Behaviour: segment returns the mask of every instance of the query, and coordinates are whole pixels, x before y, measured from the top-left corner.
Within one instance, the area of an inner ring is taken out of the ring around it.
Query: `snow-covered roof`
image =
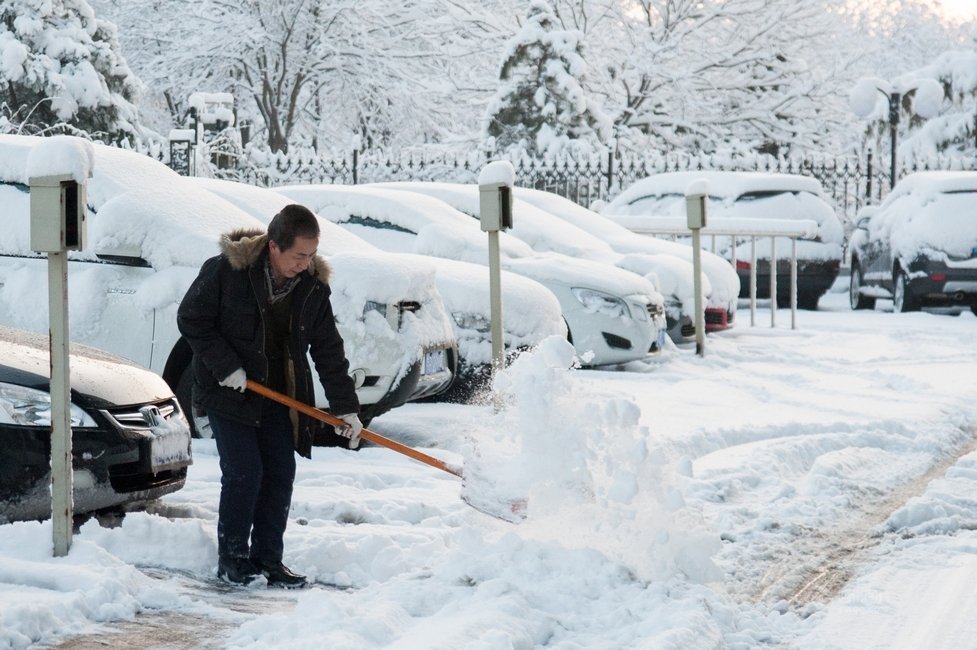
[[[187,180],[223,198],[259,221],[266,226],[277,213],[287,205],[296,203],[295,200],[271,189],[225,180],[196,177]],[[378,248],[324,218],[318,219],[320,227],[320,250],[328,254],[335,254],[345,252],[381,252]],[[314,208],[306,206],[315,213]]]
[[[902,177],[887,197],[883,204],[890,203],[899,197],[911,193],[926,193],[930,194],[956,192],[977,191],[977,171],[924,171],[915,173]]]
[[[418,194],[409,194],[374,186],[304,185],[273,188],[278,192],[309,207],[323,217],[335,223],[343,223],[354,217],[368,216],[373,219],[381,220],[418,236],[409,247],[400,251],[439,256],[481,264],[487,259],[488,239],[480,230],[477,222],[445,203],[434,198]],[[508,258],[528,257],[534,254],[531,248],[523,242],[505,233],[501,233],[499,238],[501,253]]]
[[[343,186],[339,185],[279,186],[277,191],[305,204],[322,216],[338,223],[350,222],[354,217],[374,219],[389,224],[385,236],[372,227],[371,241],[385,250],[414,253],[483,264],[487,263],[488,239],[476,220],[439,199],[402,188],[394,189],[386,185]],[[537,253],[524,242],[502,232],[499,238],[504,266],[544,283],[555,281],[602,288],[620,295],[640,294],[655,297],[658,293],[649,281],[631,272],[600,262],[567,256],[557,253]],[[477,202],[477,186],[473,186]],[[462,194],[469,195],[467,188]]]
[[[672,194],[684,196],[690,184],[699,180],[707,180],[710,197],[734,199],[747,193],[761,191],[809,192],[818,196],[824,194],[820,182],[813,178],[791,174],[737,171],[686,171],[659,173],[637,181],[626,189],[608,205],[604,213],[614,213],[616,207],[625,205],[645,196],[657,196]]]
[[[585,258],[597,261],[612,262],[615,256],[613,249],[605,242],[582,229],[564,221],[516,197],[513,202],[513,227],[508,232],[531,246],[533,250],[540,252],[551,251],[580,258]],[[380,187],[409,191],[434,197],[471,216],[478,217],[480,210],[480,197],[478,185],[472,184],[404,181],[374,184]]]

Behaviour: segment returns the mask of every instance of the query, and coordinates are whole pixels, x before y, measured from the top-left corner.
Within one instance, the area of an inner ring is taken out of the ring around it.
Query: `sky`
[[[41,647],[77,635],[113,647],[356,648],[653,648],[942,649],[974,647],[977,594],[977,468],[974,315],[893,314],[884,300],[871,312],[850,312],[843,279],[814,312],[799,312],[795,330],[782,309],[773,328],[763,303],[753,328],[742,305],[737,327],[708,337],[704,357],[670,345],[660,356],[613,370],[574,370],[570,345],[558,338],[548,339],[497,377],[492,398],[477,405],[410,404],[376,419],[371,428],[464,467],[465,481],[381,448],[315,450],[312,460],[300,459],[285,548],[285,562],[313,582],[306,590],[229,589],[214,581],[219,470],[213,442],[197,439],[187,485],[146,512],[129,514],[111,528],[90,520],[80,529],[66,558],[51,557],[51,523],[25,522],[0,526],[0,648]],[[503,504],[525,497],[528,517],[518,525],[495,519],[467,505],[460,497]]]

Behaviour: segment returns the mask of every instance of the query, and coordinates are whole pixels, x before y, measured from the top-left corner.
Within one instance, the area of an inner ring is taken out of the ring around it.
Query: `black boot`
[[[300,588],[307,586],[307,578],[293,572],[289,569],[280,561],[267,561],[252,559],[251,561],[254,565],[266,578],[269,586],[276,586],[288,588]]]
[[[261,575],[261,571],[247,558],[241,557],[223,557],[219,559],[217,574],[219,578],[231,583],[240,584],[248,584]]]

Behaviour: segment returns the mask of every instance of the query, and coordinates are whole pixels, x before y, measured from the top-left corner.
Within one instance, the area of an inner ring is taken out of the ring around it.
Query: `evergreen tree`
[[[4,0],[0,5],[0,129],[29,133],[70,132],[89,135],[96,139],[113,140],[139,132],[137,113],[133,103],[138,83],[119,52],[114,24],[97,19],[87,0]]]
[[[595,144],[607,139],[610,124],[597,105],[587,97],[584,87],[586,65],[583,56],[582,35],[579,31],[561,29],[548,0],[532,0],[525,23],[507,45],[500,74],[500,85],[489,107],[486,135],[494,138],[496,149],[524,148],[529,154],[553,154],[588,143]]]

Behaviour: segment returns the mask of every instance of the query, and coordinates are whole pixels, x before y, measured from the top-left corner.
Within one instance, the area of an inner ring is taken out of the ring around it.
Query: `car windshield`
[[[797,196],[801,193],[797,191],[767,190],[757,190],[755,191],[745,192],[736,198],[736,202],[745,202],[774,197],[789,194]]]

